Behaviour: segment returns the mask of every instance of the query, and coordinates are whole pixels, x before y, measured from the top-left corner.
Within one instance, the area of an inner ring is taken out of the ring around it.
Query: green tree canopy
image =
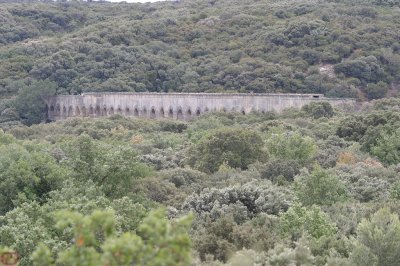
[[[355,246],[351,257],[354,264],[359,266],[363,265],[386,266],[394,266],[399,264],[400,258],[400,253],[398,252],[400,249],[400,221],[398,215],[390,212],[389,208],[383,208],[378,211],[369,219],[363,219],[357,228],[357,236],[355,242]]]
[[[15,100],[13,104],[16,109],[25,123],[29,125],[42,122],[46,117],[46,105],[43,97],[54,95],[57,89],[57,85],[50,81],[44,80],[46,81],[33,81],[30,85],[26,85],[20,88],[20,92]]]
[[[344,201],[346,199],[347,195],[346,189],[343,183],[339,180],[337,176],[333,175],[327,171],[318,166],[309,174],[305,174],[298,176],[295,180],[295,188],[297,195],[301,203],[306,206],[310,206],[314,204],[319,205],[331,205],[336,202]]]
[[[150,213],[148,217],[143,220],[136,233],[128,232],[121,235],[116,234],[114,213],[109,211],[95,211],[91,214],[86,216],[73,212],[61,211],[56,213],[56,223],[55,227],[59,230],[64,230],[72,227],[73,234],[72,245],[69,249],[59,252],[53,259],[50,249],[44,245],[39,246],[32,256],[35,265],[47,266],[60,264],[65,265],[84,265],[88,266],[105,265],[113,265],[118,266],[127,265],[186,265],[190,264],[191,243],[187,231],[191,221],[190,216],[184,217],[176,221],[170,222],[165,218],[164,211],[158,210]]]
[[[263,142],[259,134],[252,130],[237,128],[222,128],[211,132],[202,138],[194,148],[190,162],[195,168],[208,173],[217,171],[221,165],[225,163],[231,167],[236,168],[246,169],[249,164],[261,159],[263,154]]]

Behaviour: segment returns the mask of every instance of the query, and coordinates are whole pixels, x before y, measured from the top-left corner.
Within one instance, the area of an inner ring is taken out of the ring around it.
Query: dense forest
[[[20,266],[86,265],[211,266],[291,266],[295,265],[340,266],[400,266],[400,103],[400,0],[286,0],[188,0],[148,4],[104,3],[73,1],[0,0],[0,254],[18,254]],[[355,106],[333,107],[327,102],[314,102],[297,109],[288,109],[281,113],[250,113],[210,112],[189,121],[164,119],[154,120],[116,115],[100,118],[74,118],[45,124],[43,96],[58,94],[80,94],[88,91],[103,92],[131,91],[140,92],[241,92],[322,93],[329,97],[354,97],[365,103]]]
[[[65,121],[29,126],[16,126],[0,133],[0,246],[18,251],[22,265],[120,265],[283,265],[375,265],[380,266],[399,265],[400,259],[400,111],[400,99],[392,98],[375,101],[359,110],[352,109],[338,110],[323,102],[306,105],[300,110],[288,110],[281,114],[267,113],[254,113],[247,115],[232,113],[208,113],[190,122],[171,120],[149,120],[138,118],[127,118],[117,115],[106,118],[71,118]]]
[[[69,1],[52,2],[24,1],[2,1],[0,13],[0,98],[9,98],[30,90],[30,86],[36,82],[45,81],[51,83],[48,93],[67,94],[78,94],[86,91],[219,92],[261,92],[322,93],[329,97],[356,97],[363,100],[396,95],[399,89],[400,57],[400,12],[398,0],[343,0],[329,1],[305,0],[299,1],[245,0],[190,0],[142,4],[108,3]],[[0,105],[1,121],[18,121],[20,116],[24,119],[24,114],[14,108],[12,102],[4,101]]]

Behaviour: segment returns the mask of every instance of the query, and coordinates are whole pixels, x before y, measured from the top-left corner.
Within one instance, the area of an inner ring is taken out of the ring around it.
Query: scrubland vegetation
[[[288,266],[293,265],[356,265],[396,266],[400,264],[400,99],[395,97],[398,93],[400,73],[400,12],[398,0],[277,1],[193,0],[147,4],[17,1],[2,0],[0,6],[0,149],[0,251],[18,251],[21,266],[36,265],[172,265],[242,265]],[[105,118],[75,118],[45,124],[43,96],[58,94],[80,94],[88,91],[183,92],[258,92],[323,93],[329,97],[354,97],[360,100],[378,100],[339,110],[324,101],[276,114],[207,113],[189,122],[169,120],[148,120],[115,115]]]
[[[50,265],[54,263],[67,265],[157,265],[398,265],[400,236],[400,145],[399,140],[400,100],[394,98],[376,101],[359,109],[335,110],[326,103],[314,103],[297,110],[288,110],[281,114],[263,114],[209,113],[189,122],[170,120],[147,120],[136,118],[125,118],[117,115],[106,118],[75,118],[47,124],[13,127],[0,133],[0,245],[17,251],[21,256],[21,265]]]

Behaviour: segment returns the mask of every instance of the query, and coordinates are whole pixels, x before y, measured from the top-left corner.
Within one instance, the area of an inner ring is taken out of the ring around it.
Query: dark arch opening
[[[146,107],[144,107],[142,112],[142,116],[145,117],[147,117],[147,111]]]
[[[94,114],[94,110],[92,106],[90,106],[89,109],[89,115],[93,115]]]
[[[67,110],[65,106],[63,106],[63,115],[66,116],[67,114]]]
[[[114,109],[115,108],[111,107],[109,112],[111,116],[112,115],[114,114]]]
[[[183,119],[183,114],[182,109],[178,109],[177,115],[177,119]]]
[[[61,108],[60,110],[60,105],[57,104],[56,109],[56,114],[60,114]]]
[[[134,111],[134,116],[139,116],[139,112],[138,108],[135,108]]]
[[[69,106],[68,111],[68,116],[73,116],[73,107],[71,106]]]
[[[188,109],[187,112],[187,119],[190,119],[192,117],[192,113],[191,109]]]
[[[100,106],[96,106],[95,113],[96,116],[101,116],[101,111]]]
[[[197,109],[196,114],[196,116],[200,116],[201,112],[200,109]]]
[[[173,118],[173,110],[174,109],[170,108],[168,113],[168,117],[171,118]]]
[[[126,115],[130,115],[130,108],[128,107],[125,108],[125,113]]]
[[[156,112],[154,108],[152,108],[151,107],[150,118],[154,118],[152,119],[156,118]]]
[[[86,113],[86,108],[84,105],[82,108],[82,116],[86,116],[87,112]]]
[[[121,107],[118,107],[117,112],[118,114],[122,114],[122,110]]]
[[[55,109],[54,110],[54,106],[50,106],[49,112],[50,111],[52,113],[53,113]]]
[[[107,107],[105,106],[104,105],[102,115],[105,116],[107,116]]]
[[[165,108],[161,107],[160,112],[160,117],[163,118],[165,117],[165,114],[164,109]]]
[[[222,109],[222,112],[226,112],[226,108],[224,106]]]
[[[241,112],[244,116],[246,114],[244,110],[241,111]]]
[[[80,108],[77,106],[75,110],[75,114],[76,116],[80,116],[81,115]]]

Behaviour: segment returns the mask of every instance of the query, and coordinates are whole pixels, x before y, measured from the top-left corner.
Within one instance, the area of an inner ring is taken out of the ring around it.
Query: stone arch
[[[122,110],[120,106],[117,108],[117,114],[122,114]]]
[[[67,113],[68,117],[74,116],[73,115],[73,107],[71,106],[69,106],[68,111],[68,115]]]
[[[134,110],[134,116],[138,117],[139,115],[139,111],[137,107],[135,107]]]
[[[130,114],[130,109],[131,108],[127,107],[125,109],[125,113],[128,117]]]
[[[109,110],[109,114],[112,115],[114,114],[114,108],[111,106]]]
[[[173,109],[174,108],[170,107],[168,112],[168,116],[169,118],[173,118]]]
[[[142,117],[147,117],[147,108],[145,107],[143,107],[142,112]]]
[[[177,111],[177,119],[183,119],[184,117],[183,116],[183,112],[181,107],[179,107]]]
[[[89,110],[89,114],[91,117],[94,113],[94,110],[92,105],[90,105]]]
[[[57,103],[55,113],[56,115],[60,115],[61,111],[60,105],[58,104]]]
[[[51,113],[54,113],[55,109],[53,105],[51,105],[49,109],[50,114]]]
[[[103,116],[107,116],[107,107],[105,106],[103,106],[102,114]]]
[[[79,106],[76,106],[75,111],[75,116],[80,116],[81,114],[81,112]]]
[[[198,116],[202,115],[201,114],[201,112],[200,108],[197,108],[195,115]]]
[[[84,105],[81,109],[82,115],[83,116],[85,117],[87,114],[86,108]]]
[[[95,116],[101,116],[101,109],[99,105],[97,105],[95,109]]]
[[[188,108],[186,112],[186,119],[191,119],[192,117],[192,112],[190,108]]]
[[[63,106],[62,113],[62,114],[65,118],[67,115],[67,110],[66,106]]]
[[[160,110],[160,117],[163,118],[165,117],[165,112],[163,107],[161,107]]]
[[[156,111],[154,107],[153,106],[150,110],[150,118],[155,119],[156,117]]]

